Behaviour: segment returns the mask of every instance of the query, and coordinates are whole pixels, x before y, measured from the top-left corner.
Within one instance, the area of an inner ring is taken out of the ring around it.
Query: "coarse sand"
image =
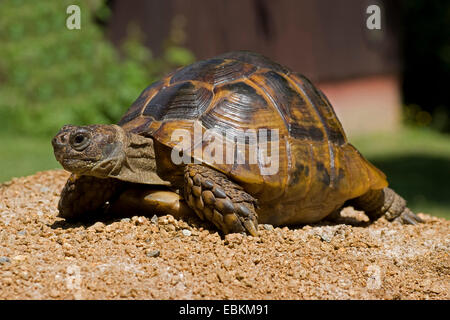
[[[179,220],[169,215],[157,217],[133,216],[98,219],[88,223],[69,223],[58,217],[57,204],[60,192],[69,174],[61,169],[15,179],[0,186],[0,299],[450,299],[450,291],[450,221],[423,214],[418,214],[426,223],[414,226],[387,222],[383,218],[370,225],[365,214],[346,207],[337,221],[304,226],[275,228],[269,225],[259,225],[259,237],[232,234],[224,237],[211,225],[203,222],[195,217]]]

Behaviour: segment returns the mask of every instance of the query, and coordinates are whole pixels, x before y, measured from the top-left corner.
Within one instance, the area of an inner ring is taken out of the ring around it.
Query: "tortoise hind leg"
[[[102,179],[90,176],[79,176],[75,174],[72,174],[67,181],[61,193],[61,196],[58,204],[59,216],[68,220],[80,219],[91,214],[101,213],[103,210],[106,202],[111,201],[119,192],[123,183],[116,179],[109,179],[111,178]]]
[[[390,188],[385,188],[378,190],[371,190],[365,194],[351,201],[351,204],[357,209],[365,211],[369,218],[373,221],[384,215],[388,221],[398,221],[404,224],[416,224],[422,222],[422,219],[412,212],[406,205],[406,200],[403,198]]]
[[[254,236],[257,236],[257,214],[255,210],[256,204],[256,200],[249,194],[244,191],[243,188],[230,180],[223,174],[211,168],[200,165],[191,164],[185,167],[184,184],[184,195],[188,204],[202,220],[206,219],[212,222],[225,234],[247,232]]]

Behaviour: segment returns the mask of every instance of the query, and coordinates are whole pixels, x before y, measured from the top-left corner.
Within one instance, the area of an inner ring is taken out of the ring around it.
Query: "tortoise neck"
[[[113,170],[109,172],[108,177],[115,178],[125,181],[142,184],[161,185],[169,185],[169,182],[161,179],[156,172],[157,167],[154,148],[153,139],[124,131],[122,128],[117,126],[122,132],[122,156]]]

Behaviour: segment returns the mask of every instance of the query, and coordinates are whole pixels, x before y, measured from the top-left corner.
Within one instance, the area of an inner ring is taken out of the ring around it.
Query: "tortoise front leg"
[[[114,198],[120,191],[123,182],[116,179],[109,179],[111,178],[102,179],[90,176],[79,176],[73,173],[69,178],[61,193],[61,196],[58,204],[59,216],[66,219],[77,219],[85,217],[91,214],[101,213],[103,210],[106,203]]]
[[[406,205],[406,200],[403,198],[390,188],[386,188],[379,190],[371,190],[362,196],[351,201],[351,204],[357,209],[364,210],[372,221],[377,219],[384,215],[388,221],[398,221],[404,224],[415,224],[423,222],[422,219],[412,212]]]
[[[200,165],[191,164],[186,166],[184,178],[185,182],[184,189],[184,195],[188,204],[197,214],[202,220],[206,219],[214,223],[224,234],[247,232],[254,236],[257,236],[257,214],[255,210],[256,204],[256,200],[249,194],[244,191],[243,188],[230,180],[223,174],[211,168]]]

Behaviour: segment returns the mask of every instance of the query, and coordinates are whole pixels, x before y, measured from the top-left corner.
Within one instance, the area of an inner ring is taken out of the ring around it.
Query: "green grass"
[[[450,136],[423,129],[416,129],[406,128],[394,134],[373,134],[361,137],[350,138],[351,142],[358,148],[365,157],[386,173],[391,187],[406,198],[411,209],[417,212],[428,213],[450,219]],[[50,138],[20,136],[11,134],[0,134],[0,182],[9,180],[13,177],[29,175],[38,171],[62,167],[54,159]]]
[[[62,168],[54,158],[53,151],[51,144],[51,138],[23,136],[3,133],[0,133],[0,182],[9,180],[14,177],[26,176],[34,173],[38,171],[57,168]]]
[[[422,212],[450,219],[450,136],[424,129],[406,128],[395,134],[378,134],[350,139],[353,144],[360,150],[363,155],[386,174],[391,187],[408,201],[408,205],[414,212]]]

